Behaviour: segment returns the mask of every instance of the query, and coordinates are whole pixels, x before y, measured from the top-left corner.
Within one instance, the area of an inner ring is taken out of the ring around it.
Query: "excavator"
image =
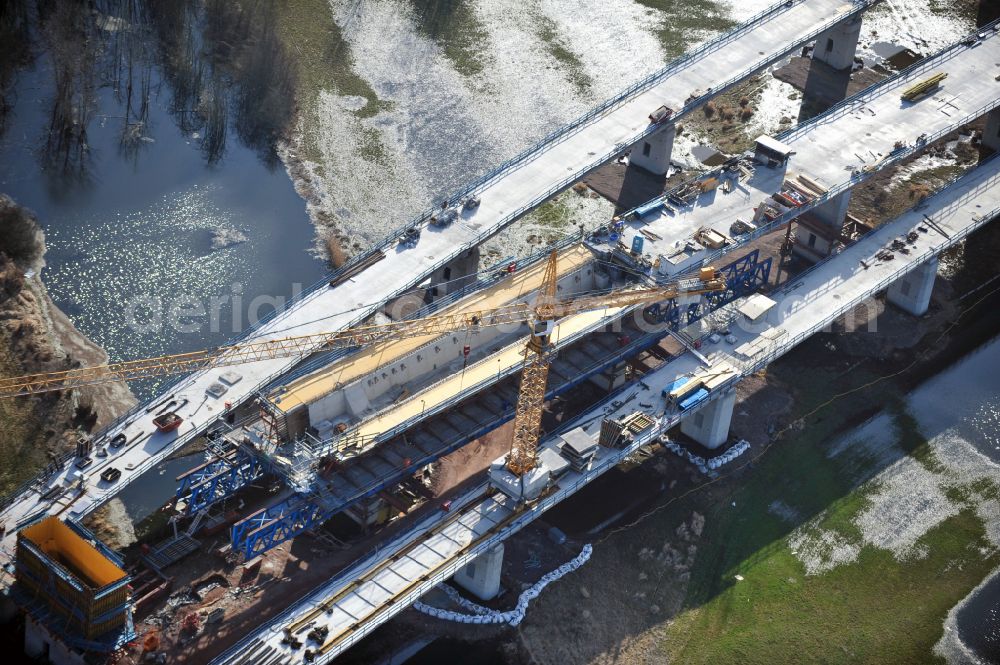
[[[420,335],[466,332],[489,326],[529,323],[531,331],[524,353],[519,393],[515,411],[513,440],[505,467],[518,478],[536,467],[537,461],[536,449],[552,352],[550,337],[557,320],[576,313],[607,308],[638,306],[684,296],[691,296],[726,290],[725,280],[711,267],[701,268],[697,276],[662,285],[619,289],[603,294],[583,296],[562,301],[556,299],[558,254],[554,250],[548,257],[541,288],[534,305],[519,302],[488,309],[465,311],[416,319],[364,325],[338,331],[240,343],[192,352],[0,379],[0,399],[44,393],[115,381],[125,381],[193,372],[269,359],[303,357],[313,353],[368,345]]]

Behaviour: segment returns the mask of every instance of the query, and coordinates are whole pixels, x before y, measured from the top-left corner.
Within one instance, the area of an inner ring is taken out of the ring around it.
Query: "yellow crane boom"
[[[60,371],[0,379],[0,398],[30,395],[114,381],[128,381],[242,364],[261,360],[304,356],[314,352],[368,345],[411,336],[451,333],[509,324],[532,324],[532,331],[526,348],[519,396],[515,411],[514,434],[508,468],[519,476],[535,466],[535,452],[546,388],[551,350],[549,336],[557,319],[584,311],[642,305],[686,295],[695,295],[725,289],[725,282],[710,268],[703,269],[697,279],[689,279],[663,286],[624,289],[562,301],[556,301],[557,255],[553,251],[548,260],[541,290],[534,305],[515,303],[493,308],[466,311],[395,322],[357,326],[346,330],[241,343],[204,350]]]

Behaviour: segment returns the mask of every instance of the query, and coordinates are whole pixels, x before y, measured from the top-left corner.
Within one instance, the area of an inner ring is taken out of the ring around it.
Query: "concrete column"
[[[852,190],[847,190],[818,206],[811,211],[811,215],[839,233],[842,231],[850,203]]]
[[[442,296],[460,289],[470,283],[479,270],[480,252],[478,247],[474,247],[432,273],[431,278],[432,291],[435,296]]]
[[[1000,108],[992,110],[987,114],[986,123],[983,133],[982,140],[983,145],[995,151],[1000,151]]]
[[[668,172],[672,153],[673,144],[676,133],[676,127],[673,123],[669,123],[660,130],[635,144],[632,148],[629,159],[630,165],[635,165],[657,175],[664,175]]]
[[[504,545],[501,543],[492,549],[484,553],[457,571],[453,578],[459,585],[482,600],[490,600],[496,597],[499,592],[504,549]]]
[[[856,15],[836,25],[818,36],[812,55],[813,59],[826,63],[836,70],[848,69],[852,67],[857,48],[862,22],[860,15]]]
[[[711,449],[717,448],[727,440],[735,403],[736,395],[735,389],[731,389],[725,394],[694,413],[687,416],[681,423],[681,431],[705,447]]]
[[[887,300],[914,316],[921,316],[927,311],[932,293],[938,266],[938,258],[934,257],[899,279],[887,289]]]

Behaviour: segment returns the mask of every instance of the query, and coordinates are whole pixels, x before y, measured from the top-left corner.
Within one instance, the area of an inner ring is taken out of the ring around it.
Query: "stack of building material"
[[[637,411],[621,420],[626,430],[631,436],[632,439],[639,438],[651,430],[655,423],[652,417],[641,411]]]
[[[554,480],[558,478],[566,472],[570,466],[568,461],[560,455],[558,450],[554,447],[546,447],[541,449],[539,456],[539,467],[543,468],[548,470],[550,478]]]
[[[599,438],[599,445],[610,448],[621,448],[624,444],[623,440],[625,437],[625,426],[621,421],[609,418],[605,418],[602,422]]]
[[[588,435],[581,426],[560,436],[562,443],[559,448],[563,456],[567,459],[574,470],[578,472],[582,472],[589,469],[591,462],[597,451],[598,444],[592,437]]]

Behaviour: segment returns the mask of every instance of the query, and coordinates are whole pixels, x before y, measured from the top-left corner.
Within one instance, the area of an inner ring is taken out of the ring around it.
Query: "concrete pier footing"
[[[717,448],[727,440],[736,398],[736,391],[732,389],[725,394],[683,420],[681,424],[681,431],[705,447],[711,449]]]
[[[802,122],[824,111],[847,96],[861,28],[861,17],[855,17],[846,20],[819,35],[812,50],[810,67],[806,77],[798,120]]]
[[[43,625],[35,621],[30,615],[25,618],[25,632],[24,653],[38,662],[46,662],[55,665],[86,665],[86,661],[81,653],[71,648]]]
[[[935,280],[938,266],[938,257],[934,258],[922,264],[892,284],[887,290],[887,300],[907,312],[915,316],[920,316],[927,312]]]
[[[664,175],[668,172],[671,158],[673,145],[676,134],[676,127],[673,123],[669,123],[660,130],[635,144],[632,149],[629,160],[631,164],[657,175]]]
[[[850,69],[854,61],[861,29],[862,20],[860,15],[856,15],[831,28],[818,36],[812,55],[813,59],[823,62],[838,70]]]
[[[503,543],[484,553],[460,569],[454,574],[453,579],[462,587],[482,600],[490,600],[497,596],[499,592],[504,549]]]

